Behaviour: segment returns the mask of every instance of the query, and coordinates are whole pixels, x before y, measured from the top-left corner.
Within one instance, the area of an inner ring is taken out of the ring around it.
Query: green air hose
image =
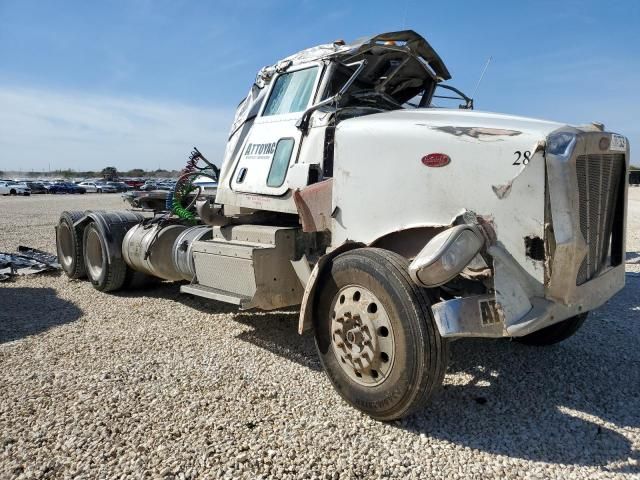
[[[191,210],[202,190],[199,186],[193,186],[193,179],[208,170],[212,170],[215,174],[216,180],[219,176],[219,169],[215,165],[211,163],[194,147],[194,150],[189,157],[189,160],[183,170],[172,191],[170,191],[166,200],[166,209],[170,211],[181,219],[194,223],[196,223],[196,216]],[[198,192],[187,206],[183,206],[183,201],[192,192],[197,189]],[[204,167],[198,167],[198,160],[202,160],[208,165]]]
[[[172,212],[180,218],[188,221],[195,222],[195,214],[188,209],[182,205],[182,201],[189,193],[197,188],[193,186],[192,182],[188,181],[184,186],[176,186],[172,201]]]

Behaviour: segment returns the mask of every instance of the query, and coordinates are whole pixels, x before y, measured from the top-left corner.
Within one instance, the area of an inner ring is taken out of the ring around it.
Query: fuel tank
[[[209,226],[195,226],[182,231],[175,241],[172,253],[173,263],[182,279],[192,281],[196,275],[196,271],[194,263],[193,250],[194,242],[202,240],[210,240],[213,235],[213,229]]]
[[[184,279],[184,275],[178,271],[173,261],[173,247],[178,236],[188,228],[183,225],[167,225],[156,224],[148,225],[140,224],[128,231],[123,240],[122,251],[125,262],[133,269],[162,279],[175,281]]]

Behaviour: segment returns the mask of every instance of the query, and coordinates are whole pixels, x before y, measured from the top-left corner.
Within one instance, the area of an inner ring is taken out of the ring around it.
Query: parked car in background
[[[27,196],[31,193],[30,189],[26,185],[13,181],[8,180],[0,181],[0,194],[5,195],[23,195]]]
[[[83,182],[85,181],[78,183],[78,186],[84,188],[87,193],[97,193],[97,187],[96,183],[92,182]]]
[[[176,182],[161,182],[156,184],[157,189],[162,190],[172,190],[175,188]]]
[[[45,194],[47,193],[47,189],[43,183],[41,182],[28,181],[23,183],[30,189],[32,195],[33,194]]]
[[[130,187],[125,183],[123,182],[119,182],[111,181],[113,182],[108,182],[105,184],[114,187],[118,193],[120,193],[128,191]]]
[[[116,193],[118,190],[113,186],[108,183],[86,182],[82,182],[77,186],[83,188],[86,192],[93,193]]]
[[[144,185],[145,184],[144,180],[140,179],[127,179],[123,181],[125,182],[124,183],[132,189],[138,189]]]
[[[48,188],[48,193],[53,194],[61,193],[72,194],[82,194],[86,193],[86,189],[78,185],[68,182],[62,182],[58,183],[51,184]]]
[[[205,194],[211,197],[215,198],[216,194],[217,194],[218,184],[214,179],[210,177],[205,175],[201,175],[193,181],[193,185],[199,187],[201,194]]]
[[[172,190],[175,184],[173,183],[147,183],[141,187],[140,190],[144,191],[161,190],[168,190],[166,191]]]
[[[156,189],[156,184],[154,183],[146,183],[140,187],[139,190],[142,191],[151,191]]]

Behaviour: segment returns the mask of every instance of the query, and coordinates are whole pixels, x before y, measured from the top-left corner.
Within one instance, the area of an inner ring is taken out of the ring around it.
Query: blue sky
[[[364,35],[410,28],[423,35],[438,51],[454,77],[450,82],[470,94],[489,55],[493,60],[476,95],[476,108],[551,119],[577,124],[599,121],[629,137],[633,150],[640,142],[640,1],[481,1],[292,1],[157,1],[147,0],[97,1],[0,0],[0,170],[61,168],[84,169],[114,165],[120,168],[180,168],[193,144],[214,160],[221,157],[234,107],[246,93],[258,69],[300,49],[341,38],[348,41]]]

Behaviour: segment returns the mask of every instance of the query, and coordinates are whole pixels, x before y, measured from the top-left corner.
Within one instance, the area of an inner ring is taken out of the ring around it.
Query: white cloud
[[[159,169],[181,169],[194,145],[208,158],[216,163],[220,163],[233,113],[231,110],[217,110],[174,103],[132,98],[122,98],[0,86],[0,170],[41,170],[54,169],[95,170],[111,164],[124,171],[132,168]]]

